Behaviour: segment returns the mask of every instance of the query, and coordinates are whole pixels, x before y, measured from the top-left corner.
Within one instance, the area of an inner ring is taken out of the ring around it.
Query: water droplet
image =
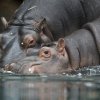
[[[96,75],[96,70],[92,69],[90,69],[90,75]]]
[[[23,43],[22,41],[21,45],[25,44]]]
[[[31,67],[30,69],[29,67],[29,72],[32,73]]]
[[[10,34],[13,35],[12,31]]]
[[[82,76],[82,74],[80,73],[76,74],[79,76]]]
[[[88,82],[84,84],[87,86],[88,87],[93,87],[93,83]]]
[[[66,73],[62,73],[62,75],[66,75]]]

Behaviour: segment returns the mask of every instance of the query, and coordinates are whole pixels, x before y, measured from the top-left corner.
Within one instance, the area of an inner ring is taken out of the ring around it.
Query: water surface
[[[63,73],[63,75],[39,75],[20,75],[12,73],[0,73],[0,100],[100,100],[100,66],[95,66],[97,67],[89,68],[84,68],[81,70],[79,70],[75,73],[70,75]]]

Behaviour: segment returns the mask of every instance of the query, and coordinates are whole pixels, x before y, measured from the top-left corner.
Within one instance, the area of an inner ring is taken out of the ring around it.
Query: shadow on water
[[[0,100],[100,100],[100,66],[95,66],[97,67],[89,68],[83,68],[82,70],[78,70],[76,73],[69,75],[68,74],[62,75],[39,75],[41,76],[35,75],[17,75],[13,73],[0,73]]]

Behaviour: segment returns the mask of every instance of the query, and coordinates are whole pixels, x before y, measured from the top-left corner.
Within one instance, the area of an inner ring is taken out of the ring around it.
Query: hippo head
[[[50,33],[51,35],[51,33],[46,31],[48,31],[46,24],[46,20],[45,18],[41,18],[41,20],[38,20],[38,22],[31,20],[26,19],[22,20],[16,19],[15,17],[13,18],[9,21],[9,24],[4,17],[3,19],[2,17],[2,21],[5,27],[4,33],[3,31],[0,35],[0,61],[1,67],[10,63],[18,59],[22,56],[28,55],[26,51],[31,48],[31,49],[34,48],[34,52],[38,47],[38,45],[39,47],[41,43],[49,42],[53,39],[47,37],[53,37],[49,35],[46,35],[43,33],[47,32],[45,33]]]
[[[27,51],[27,55],[25,55],[18,60],[10,64],[5,66],[5,70],[11,71],[16,73],[27,74],[44,74],[42,73],[52,74],[63,73],[71,70],[71,68],[69,68],[69,62],[68,55],[65,49],[65,46],[64,39],[59,39],[57,43],[55,42],[46,44],[34,51],[34,49],[30,49]],[[33,57],[32,52],[34,53],[35,51],[35,55]]]
[[[38,44],[43,43],[52,42],[50,41],[54,40],[51,32],[48,25],[47,26],[47,22],[46,19],[42,17],[38,19],[29,19],[29,16],[28,18],[24,16],[24,18],[16,18],[16,16],[14,16],[9,22],[9,24],[4,17],[1,17],[2,22],[4,25],[4,27],[8,29],[9,27],[11,32],[13,30],[15,30],[16,31],[16,29],[14,27],[14,26],[17,27],[17,33],[19,35],[20,41],[20,42],[24,48],[34,47],[34,46]]]
[[[20,26],[19,32],[18,32],[20,37],[20,41],[23,47],[25,48],[30,47],[34,47],[34,46],[39,44],[40,46],[40,43],[45,43],[50,42],[54,39],[53,38],[51,31],[50,31],[46,22],[46,19],[45,18],[41,18],[39,19],[36,21],[37,20],[33,20],[23,19],[25,20],[22,26]]]

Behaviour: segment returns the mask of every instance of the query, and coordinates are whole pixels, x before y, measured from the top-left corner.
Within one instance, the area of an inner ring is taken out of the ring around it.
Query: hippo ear
[[[64,54],[65,48],[65,40],[62,38],[61,37],[58,41],[57,48],[58,52],[62,54]]]
[[[2,40],[3,35],[1,33],[0,36],[0,60],[2,57],[3,51]]]
[[[41,29],[45,26],[46,22],[46,19],[44,18],[39,21],[39,25],[41,28]]]
[[[46,19],[45,18],[41,18],[43,19],[39,19],[36,23],[32,23],[36,25],[34,26],[39,29],[43,29],[44,25],[45,27]]]
[[[1,20],[5,28],[9,27],[8,26],[8,23],[6,19],[4,18],[6,17],[1,17]]]
[[[47,24],[46,19],[44,18],[40,21],[39,25],[40,24],[39,26],[41,30],[40,34],[41,38],[44,38],[42,39],[43,41],[48,42],[48,41],[53,41],[54,39],[53,36]],[[46,39],[46,40],[43,40]],[[46,37],[46,38],[45,37]]]

